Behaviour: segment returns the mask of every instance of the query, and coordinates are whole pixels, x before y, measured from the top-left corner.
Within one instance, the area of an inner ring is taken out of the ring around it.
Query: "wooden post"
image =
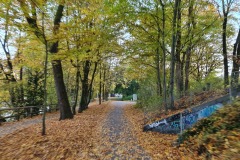
[[[17,121],[19,121],[20,117],[20,112],[19,111],[20,109],[18,107],[17,112]]]
[[[30,111],[30,115],[32,119],[33,113],[33,108],[31,106]]]

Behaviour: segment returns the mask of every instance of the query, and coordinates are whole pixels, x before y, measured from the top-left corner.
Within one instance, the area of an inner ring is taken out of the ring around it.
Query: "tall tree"
[[[66,89],[63,78],[63,72],[62,67],[61,60],[52,60],[52,65],[53,71],[56,90],[58,99],[58,103],[60,110],[60,120],[68,119],[73,117],[67,95]],[[20,4],[21,8],[28,23],[30,28],[31,28],[34,33],[42,43],[46,45],[48,43],[50,48],[49,51],[52,54],[56,54],[58,53],[58,49],[59,41],[58,39],[53,40],[55,41],[49,42],[46,38],[46,36],[39,27],[38,25],[37,18],[37,7],[38,7],[34,1],[29,2],[30,6],[27,5],[26,1],[18,0]],[[63,15],[64,5],[65,4],[59,4],[54,18],[53,25],[54,25],[53,30],[53,35],[57,36],[60,27],[60,23]],[[32,15],[29,14],[31,13]]]
[[[165,2],[164,4],[163,0],[159,0],[160,2],[160,3],[162,10],[162,33],[161,31],[162,35],[162,44],[163,60],[163,97],[164,107],[166,111],[167,109],[167,97],[166,82],[166,52],[165,37],[166,23]]]
[[[189,72],[190,68],[191,54],[193,47],[193,43],[194,31],[193,31],[196,27],[196,25],[194,15],[194,8],[195,0],[189,0],[188,2],[189,4],[188,9],[187,26],[187,33],[189,42],[187,46],[187,48],[185,52],[186,53],[185,70],[185,77],[184,86],[185,84],[184,91],[186,95],[189,89]]]
[[[174,109],[175,108],[174,105],[174,83],[175,71],[174,73],[175,68],[176,54],[175,56],[176,50],[175,50],[176,48],[176,43],[178,38],[177,35],[178,25],[177,27],[178,21],[177,23],[178,16],[177,18],[179,9],[180,5],[180,2],[182,1],[176,0],[175,1],[173,17],[172,28],[173,29],[172,36],[171,53],[171,61],[170,80],[170,109]]]
[[[4,28],[4,35],[2,39],[0,37],[0,40],[1,46],[5,54],[6,58],[6,65],[1,64],[2,72],[3,72],[8,83],[9,85],[10,83],[10,87],[9,91],[11,99],[11,104],[14,106],[18,105],[17,100],[17,98],[16,87],[13,87],[17,81],[13,73],[13,65],[11,57],[12,56],[10,52],[9,46],[10,32],[10,27],[11,15],[10,17],[11,2],[10,2],[6,4],[6,12],[4,16],[5,21]],[[7,67],[4,67],[5,66]],[[12,84],[14,85],[11,85]]]
[[[222,12],[222,19],[223,17],[222,26],[222,45],[223,55],[224,71],[224,86],[227,87],[225,86],[229,85],[229,78],[228,65],[227,48],[227,29],[229,14],[231,10],[233,4],[235,0],[221,0],[222,6],[221,4]]]
[[[233,64],[231,76],[231,87],[232,89],[236,89],[237,86],[239,81],[239,69],[240,59],[239,61],[240,57],[240,29],[239,29],[237,38],[233,48]]]
[[[177,31],[176,36],[177,34],[176,51],[176,67],[175,71],[176,75],[175,77],[176,85],[177,90],[180,97],[183,95],[183,90],[184,86],[183,81],[183,68],[184,60],[181,59],[182,47],[182,40],[181,42],[182,36],[182,18],[181,7],[180,5],[177,9]],[[181,4],[181,0],[179,0],[179,4]]]

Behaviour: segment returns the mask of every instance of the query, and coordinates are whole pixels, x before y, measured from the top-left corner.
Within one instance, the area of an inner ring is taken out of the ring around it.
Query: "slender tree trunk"
[[[222,28],[223,29],[222,34],[222,41],[223,53],[224,71],[224,85],[226,88],[228,84],[229,86],[229,79],[228,66],[227,51],[227,45],[226,36],[227,22],[228,18],[227,20],[227,15],[228,14],[224,13],[224,18]]]
[[[181,30],[181,7],[178,7],[177,10],[178,10],[177,13],[177,36],[176,53],[176,74],[175,79],[178,93],[180,97],[182,97],[183,91],[183,62],[181,60],[181,46],[182,48],[181,39],[181,33],[182,35]],[[180,3],[182,2],[179,0],[179,4]]]
[[[159,47],[160,47],[159,45],[156,51],[156,56],[155,54],[156,58],[155,56],[156,60],[155,59],[156,63],[156,68],[157,82],[157,94],[158,96],[162,95],[162,90],[161,81],[160,66],[160,58]]]
[[[98,64],[98,62],[95,62],[94,65],[94,67],[91,79],[89,86],[89,95],[88,104],[89,104],[92,98],[93,90],[93,83],[97,68]]]
[[[176,27],[177,20],[178,8],[180,5],[180,0],[175,0],[174,11],[173,22],[172,24],[173,28],[172,39],[171,54],[170,75],[170,109],[174,109],[175,108],[174,103],[174,82],[175,72],[174,74],[175,66],[175,51],[177,39],[177,25]]]
[[[19,71],[19,82],[21,83],[18,83],[17,90],[17,102],[19,106],[23,106],[24,104],[24,94],[23,81],[22,83],[23,79],[23,67],[21,67]]]
[[[189,86],[189,74],[190,66],[191,56],[192,48],[193,32],[194,34],[193,30],[195,27],[193,8],[193,6],[195,2],[195,0],[189,0],[188,17],[188,25],[187,23],[188,31],[189,43],[187,47],[186,53],[185,70],[185,87],[184,89],[185,95],[188,94]]]
[[[45,43],[45,52],[46,56],[45,54],[44,74],[44,107],[42,121],[42,136],[45,135],[46,135],[46,116],[47,100],[47,74],[48,58],[48,45],[47,40]],[[44,19],[45,17],[43,12],[42,17],[43,19],[42,24],[43,28],[42,28],[44,36],[45,37]],[[46,40],[46,38],[44,39]]]
[[[191,47],[188,47],[187,52],[186,50],[186,55],[185,70],[185,93],[186,95],[189,89],[189,77],[190,63],[191,51]]]
[[[99,71],[99,77],[100,81],[99,84],[99,95],[98,96],[99,100],[99,104],[103,103],[102,102],[102,94],[101,96],[102,92],[102,81],[101,83],[102,79],[102,71],[101,70],[102,68],[100,64]]]
[[[160,2],[162,9],[162,42],[163,58],[163,97],[164,107],[167,112],[168,107],[167,104],[167,98],[166,83],[166,53],[165,38],[165,23],[166,19],[165,14],[165,4],[161,1],[163,0],[160,0]]]
[[[160,37],[161,39],[161,33],[160,20],[158,16],[157,17],[157,46],[155,56],[156,69],[157,83],[157,94],[158,96],[162,96],[162,91],[163,93],[162,89],[161,74],[161,70],[160,61],[161,63],[160,55],[161,41]],[[157,4],[156,8],[156,12],[159,13],[159,8]]]
[[[20,100],[23,105],[24,102],[24,90],[22,80],[23,82],[23,67],[21,67],[20,70],[20,79],[21,83],[20,88]]]
[[[240,30],[239,28],[238,35],[236,41],[234,45],[233,52],[233,64],[231,76],[231,88],[232,90],[236,89],[237,86],[239,81],[239,61],[238,63],[240,56]]]
[[[103,93],[102,91],[103,95],[103,99],[106,101],[107,100],[106,93],[106,86],[105,88],[106,84],[106,66],[104,66],[103,71],[103,83],[104,81],[103,86]]]
[[[77,70],[76,75],[75,88],[76,86],[75,90],[75,94],[74,99],[75,97],[74,101],[74,105],[73,103],[72,110],[74,116],[76,113],[76,108],[78,100],[79,87],[80,79],[80,68],[78,65],[76,68]]]
[[[102,100],[105,101],[106,101],[105,97],[106,99],[105,94],[105,83],[106,82],[102,83]]]

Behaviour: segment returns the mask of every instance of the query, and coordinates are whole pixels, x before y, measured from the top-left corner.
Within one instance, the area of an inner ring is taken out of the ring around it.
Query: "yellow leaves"
[[[192,130],[197,129],[199,134],[197,135],[193,135],[194,137],[188,139],[185,143],[185,147],[189,147],[192,151],[197,152],[203,155],[204,156],[206,156],[206,154],[210,154],[213,158],[214,159],[219,159],[220,156],[223,159],[239,159],[240,154],[239,153],[240,149],[240,145],[239,140],[240,142],[239,126],[237,121],[239,116],[239,114],[238,110],[240,106],[237,102],[232,105],[226,106],[218,111],[217,113],[210,117],[206,119],[190,130]],[[198,127],[200,126],[204,126],[204,128]]]
[[[231,148],[230,151],[235,153],[239,153],[239,149],[235,148]]]

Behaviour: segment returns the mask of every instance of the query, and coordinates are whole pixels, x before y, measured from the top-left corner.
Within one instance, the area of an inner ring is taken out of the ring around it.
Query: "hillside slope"
[[[240,155],[240,98],[232,104],[226,106],[218,111],[208,118],[203,119],[198,122],[194,127],[190,129],[185,131],[179,139],[179,140],[182,143],[180,147],[189,148],[194,152],[196,152],[200,155],[204,155],[208,159],[228,159],[235,160],[239,159]]]

